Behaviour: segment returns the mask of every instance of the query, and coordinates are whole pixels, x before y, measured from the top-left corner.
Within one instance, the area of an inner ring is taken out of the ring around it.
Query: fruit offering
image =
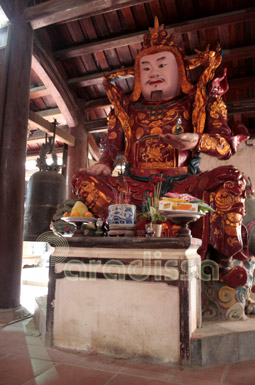
[[[88,212],[88,208],[87,207],[83,202],[79,201],[77,201],[74,205],[71,211],[70,217],[81,217],[85,216],[84,214]]]
[[[71,236],[75,229],[75,225],[71,223],[68,223],[61,218],[66,217],[77,217],[92,218],[94,217],[93,213],[89,211],[87,207],[83,202],[72,199],[67,199],[62,205],[58,206],[56,212],[53,216],[50,227],[55,233],[60,234],[67,236]],[[90,224],[83,224],[84,230],[89,230],[89,235],[93,235],[95,231],[95,227]],[[85,226],[89,226],[88,228]]]

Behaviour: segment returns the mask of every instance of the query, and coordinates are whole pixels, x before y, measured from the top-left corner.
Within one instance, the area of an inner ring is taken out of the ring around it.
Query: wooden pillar
[[[0,156],[0,198],[1,204],[0,227],[0,309],[14,309],[20,306],[20,280],[22,261],[24,206],[25,168],[28,114],[29,108],[30,77],[33,37],[33,31],[30,24],[26,23],[22,17],[23,11],[21,7],[22,2],[15,0],[13,10],[13,18],[10,27],[8,43],[6,50],[5,66],[1,105],[2,104],[0,120],[1,133]]]
[[[75,147],[71,147],[69,146],[68,150],[67,169],[66,182],[67,184],[68,198],[74,198],[74,195],[72,193],[72,185],[71,187],[72,177],[82,168],[86,168],[88,163],[88,134],[81,120],[77,126],[70,129],[70,133],[75,137]]]

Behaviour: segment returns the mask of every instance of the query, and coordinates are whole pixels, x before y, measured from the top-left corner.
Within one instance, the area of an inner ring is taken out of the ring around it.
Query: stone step
[[[192,335],[191,346],[191,365],[204,366],[215,365],[243,361],[255,360],[255,316],[248,316],[245,320],[237,321],[209,321],[203,322],[202,328],[196,329]]]

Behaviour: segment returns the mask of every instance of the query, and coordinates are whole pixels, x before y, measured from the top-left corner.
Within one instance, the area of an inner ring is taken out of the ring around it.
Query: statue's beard
[[[150,100],[154,101],[158,101],[162,100],[162,96],[163,96],[162,90],[155,90],[157,91],[152,91],[151,94]]]

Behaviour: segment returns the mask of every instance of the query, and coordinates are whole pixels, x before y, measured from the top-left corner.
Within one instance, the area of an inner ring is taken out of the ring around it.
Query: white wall
[[[239,147],[236,154],[228,160],[219,160],[213,157],[201,153],[202,162],[200,167],[201,171],[205,171],[210,170],[217,167],[227,165],[232,165],[236,167],[241,171],[251,178],[254,187],[255,189],[255,142],[253,146],[247,146],[243,142]],[[248,143],[252,143],[251,139]]]

